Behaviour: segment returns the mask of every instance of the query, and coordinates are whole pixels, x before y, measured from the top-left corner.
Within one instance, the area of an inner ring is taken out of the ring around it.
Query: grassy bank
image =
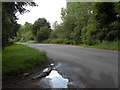
[[[23,43],[37,43],[37,41],[29,41],[25,42],[16,42],[16,44]]]
[[[103,41],[103,42],[97,45],[91,46],[89,47],[94,48],[102,49],[115,50],[120,50],[120,46],[119,45],[120,41],[111,41],[113,42],[107,41]]]
[[[42,63],[44,63],[47,58],[47,57],[45,52],[41,52],[36,49],[28,47],[29,46],[19,45],[14,45],[7,47],[3,50],[2,57],[2,65],[3,75],[18,75],[22,73],[27,72],[25,71],[36,66]]]
[[[120,50],[120,45],[119,47],[120,40],[118,41],[104,41],[101,43],[93,45],[83,44],[77,44],[77,46],[80,46],[92,48],[102,49],[115,50]],[[52,39],[54,40],[49,39],[45,41],[42,42],[44,43],[48,43],[61,44],[66,44],[69,45],[67,44],[72,45],[76,45],[74,41],[70,40],[62,39]]]

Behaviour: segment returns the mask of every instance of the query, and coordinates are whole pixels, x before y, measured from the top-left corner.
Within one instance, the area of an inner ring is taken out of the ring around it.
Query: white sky
[[[47,19],[47,21],[49,21],[52,27],[53,22],[58,21],[59,24],[61,21],[61,8],[66,8],[66,0],[34,0],[38,5],[38,7],[27,7],[25,8],[31,11],[29,13],[25,13],[22,15],[20,15],[18,16],[19,20],[17,22],[20,24],[24,25],[25,22],[28,22],[33,24],[34,22],[35,21],[39,18],[43,18],[43,17]]]

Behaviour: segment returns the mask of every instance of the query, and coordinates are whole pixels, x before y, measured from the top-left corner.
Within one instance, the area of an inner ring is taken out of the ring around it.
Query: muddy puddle
[[[47,85],[47,88],[62,88],[75,87],[73,84],[73,82],[69,82],[71,81],[67,78],[65,77],[61,77],[63,76],[59,74],[58,71],[54,70],[52,70],[50,74],[44,78],[41,79],[39,83],[39,85],[45,88],[46,88]]]
[[[56,69],[56,68],[61,66],[61,64],[56,65],[58,66],[53,67],[50,73],[48,73],[50,74],[45,77],[41,79],[40,79],[38,84],[40,87],[47,88],[79,88],[77,87],[85,88],[85,87],[84,83],[82,83],[79,85],[78,85],[73,81],[71,80],[67,77],[60,74]],[[49,69],[47,68],[42,71],[45,72]]]

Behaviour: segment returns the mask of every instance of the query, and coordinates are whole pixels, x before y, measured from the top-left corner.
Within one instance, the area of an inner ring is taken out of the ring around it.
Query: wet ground
[[[19,77],[19,78],[16,82],[15,81],[13,85],[10,81],[8,82],[7,83],[9,88],[13,87],[14,89],[14,87],[19,88],[89,88],[104,87],[102,88],[106,87],[111,88],[116,87],[114,83],[114,81],[112,77],[104,73],[102,73],[100,74],[100,78],[99,80],[95,80],[90,77],[91,71],[90,72],[89,68],[85,68],[85,67],[79,64],[75,64],[77,63],[62,60],[58,61],[54,62],[55,61],[50,62],[43,67],[45,68],[42,68],[42,70],[38,68],[37,69],[34,73],[30,72],[30,75],[26,76]],[[52,69],[49,73],[49,74],[44,77],[39,78],[34,80],[31,78],[33,77],[42,73],[42,72],[46,72],[50,66],[51,64]],[[9,85],[12,84],[12,86]],[[13,82],[15,79],[14,77],[14,79]],[[108,83],[111,82],[113,83]]]
[[[109,88],[113,88],[113,87],[115,88],[116,86],[113,78],[110,74],[101,72],[100,73],[98,77],[100,78],[98,79],[92,78],[91,75],[92,71],[90,69],[83,66],[79,64],[73,62],[61,60],[59,61],[58,61],[54,64],[56,64],[55,69],[56,70],[60,73],[58,74],[61,74],[63,77],[68,79],[68,88],[69,86],[69,82],[71,83],[71,87],[80,88],[99,88],[97,87],[101,88],[105,88],[105,87]]]
[[[86,88],[90,87],[91,88],[95,87],[95,86],[91,80],[86,77],[86,75],[90,72],[84,69],[79,65],[69,62],[62,61],[54,62],[52,59],[52,61],[46,64],[45,64],[44,68],[41,68],[43,69],[36,67],[38,68],[33,69],[32,72],[28,72],[29,74],[28,76],[27,73],[23,74],[18,77],[14,78],[14,77],[10,79],[8,77],[8,81],[5,81],[7,82],[2,84],[4,84],[3,87],[6,88]],[[50,66],[51,64],[52,69],[49,73],[49,74],[44,77],[39,78],[34,80],[32,78],[37,75],[41,74],[42,72],[46,72]],[[24,76],[25,75],[27,76]]]
[[[53,69],[49,75],[44,78],[40,79],[41,80],[37,83],[43,88],[95,88],[95,83],[93,83],[92,79],[91,79],[88,77],[87,76],[88,73],[91,73],[85,68],[82,67],[82,66],[66,61],[68,62],[62,61],[58,61],[60,62],[55,62],[55,67],[54,65]]]
[[[59,72],[62,71],[60,69],[61,67],[68,68],[64,66],[63,63],[59,62],[60,63],[55,63],[55,66],[52,67],[52,70],[49,75],[44,78],[40,79],[40,81],[38,83],[41,87],[46,88],[84,88],[88,85],[86,84],[80,80],[81,79],[77,77],[76,78],[77,74],[73,73],[73,68],[72,70],[71,68],[72,72],[69,70],[71,72],[66,72],[66,70],[64,74],[63,72]],[[69,73],[71,76],[70,76],[65,73]]]
[[[98,79],[91,78],[91,71],[90,69],[83,66],[79,64],[77,64],[73,62],[61,60],[59,61],[58,61],[54,63],[56,65],[51,69],[53,69],[49,75],[44,78],[40,79],[38,83],[38,85],[39,85],[43,88],[99,88],[97,87],[102,88],[106,87],[109,88],[113,88],[113,87],[115,88],[116,86],[113,78],[110,74],[101,72],[98,77],[100,78]]]

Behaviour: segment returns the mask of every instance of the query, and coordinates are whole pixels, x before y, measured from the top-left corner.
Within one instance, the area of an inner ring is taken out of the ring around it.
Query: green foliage
[[[40,42],[48,38],[51,32],[50,25],[49,21],[48,23],[47,20],[44,18],[38,18],[40,19],[36,20],[34,24],[28,23],[27,21],[24,25],[20,25],[22,26],[20,27],[18,32],[17,33],[17,37],[15,39],[16,42],[27,42],[31,41]]]
[[[28,41],[26,42],[15,42],[16,44],[27,43],[39,43],[35,41]]]
[[[57,21],[56,20],[53,24],[53,28],[56,29],[57,29],[58,25],[59,25]]]
[[[47,21],[45,18],[39,18],[39,19],[35,21],[32,28],[33,28],[32,31],[33,29],[33,34],[36,35],[38,30],[40,30],[41,27],[48,26],[49,29],[50,27],[50,23],[48,22]]]
[[[74,44],[76,43],[72,40],[69,40],[61,38],[62,39],[49,39],[42,42],[43,43],[49,43],[62,44]]]
[[[65,34],[66,36],[67,32],[65,32],[62,26],[63,25],[57,25],[55,29],[51,31],[51,33],[49,37],[51,39],[61,38],[65,38]]]
[[[13,10],[11,8],[12,5],[13,7],[14,3],[2,3],[2,28],[3,26],[2,31],[2,46],[4,47],[10,44],[10,41],[9,40],[15,36],[17,29],[18,31],[19,26],[13,17],[14,15],[13,14]]]
[[[32,24],[27,22],[26,21],[25,25],[21,25],[21,26],[17,32],[17,35],[15,39],[13,39],[17,42],[25,42],[29,41],[34,40],[34,36],[32,32]]]
[[[51,30],[51,29],[46,26],[42,27],[41,27],[39,31],[37,31],[36,36],[38,42],[40,42],[48,38],[50,34]]]
[[[115,9],[115,4],[113,3],[107,3],[103,2],[105,3],[95,3],[95,7],[96,13],[95,18],[98,23],[99,23],[97,27],[98,28],[98,32],[96,32],[96,34],[98,37],[97,38],[102,42],[104,40],[112,41],[116,39],[118,36],[116,35],[115,34],[113,38],[113,35],[112,38],[110,33],[116,31],[117,30],[117,26],[116,28],[115,26],[116,30],[110,27],[112,26],[109,25],[112,25],[110,24],[116,21],[117,21],[117,14],[114,9]]]
[[[25,71],[36,66],[40,64],[45,62],[46,58],[47,60],[46,54],[45,52],[41,52],[38,50],[33,48],[27,47],[29,46],[19,45],[14,45],[7,47],[3,50],[2,59],[3,59],[2,62],[2,67],[3,75],[18,75],[22,73],[27,72]]]
[[[101,43],[94,45],[91,46],[87,44],[82,44],[78,45],[81,46],[91,48],[96,48],[101,49],[114,50],[120,50],[120,44],[119,46],[120,41],[118,40],[114,41],[104,41]]]
[[[111,41],[120,39],[120,32],[119,34],[120,26],[119,28],[120,22],[116,21],[115,21],[110,24],[108,30],[109,28],[109,33],[108,33],[106,38],[107,38],[108,41]]]
[[[67,14],[66,9],[62,8],[61,11],[61,15],[62,15],[61,19],[64,21]]]
[[[45,18],[40,18],[36,21],[35,22],[32,26],[32,32],[34,35],[34,36],[38,42],[40,42],[48,38],[50,34],[51,30],[50,27],[50,23],[48,22],[47,21]]]
[[[118,41],[101,41],[103,42],[97,45],[91,46],[94,48],[104,49],[108,49],[109,51],[109,49],[114,50],[120,50],[120,44],[119,46],[120,41],[116,40]]]
[[[33,2],[15,2],[17,3],[13,2],[3,2],[2,5],[2,36],[3,34],[2,40],[2,44],[3,48],[11,44],[10,40],[11,42],[11,39],[15,38],[13,37],[16,36],[16,32],[17,32],[20,26],[18,25],[16,21],[17,19],[16,15],[15,17],[16,12],[19,12],[21,14],[26,13],[24,12],[29,11],[27,10],[22,6],[27,6],[27,5],[31,6],[35,6],[37,5]]]
[[[49,42],[58,43],[63,43],[61,38],[63,38],[69,41],[70,41],[74,42],[70,44],[77,44],[75,45],[84,44],[89,46],[100,45],[106,45],[102,42],[106,41],[105,42],[111,43],[119,39],[120,35],[119,31],[120,29],[120,25],[119,21],[120,15],[119,13],[120,9],[120,2],[92,2],[94,3],[88,2],[68,2],[67,5],[67,9],[62,8],[61,13],[62,18],[63,22],[59,25],[55,26],[58,27],[53,29],[49,38],[50,39]],[[116,43],[115,45],[117,45]],[[51,40],[52,39],[54,40]]]
[[[117,19],[116,14],[114,10],[115,6],[113,2],[107,2],[109,3],[104,2],[102,3],[97,3],[95,4],[96,14],[96,18],[99,23],[100,23],[101,27],[105,27],[110,23],[116,20]]]

